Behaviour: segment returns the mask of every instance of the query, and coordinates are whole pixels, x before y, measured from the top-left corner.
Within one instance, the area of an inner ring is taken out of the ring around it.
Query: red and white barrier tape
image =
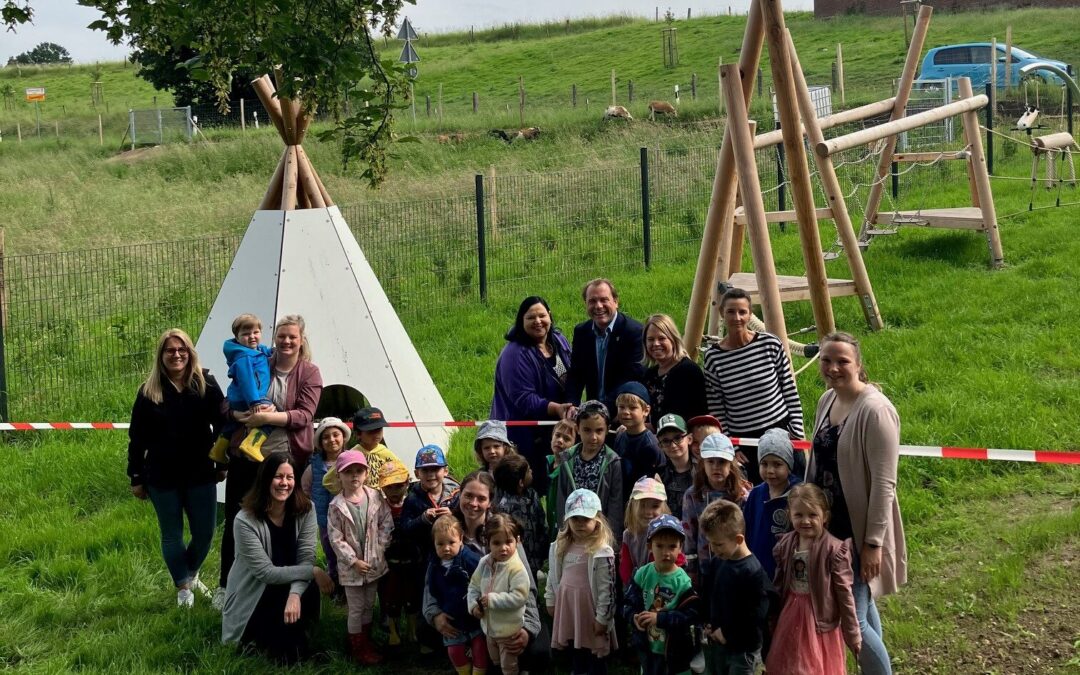
[[[1080,451],[1042,451],[1007,449],[900,445],[900,454],[904,456],[991,461],[1008,461],[1051,464],[1080,465]],[[16,422],[8,423],[0,422],[0,431],[96,430],[127,430],[130,424],[121,422]],[[388,426],[394,428],[437,427],[450,427],[454,428],[477,427],[484,421],[469,421],[443,422],[388,422]],[[553,426],[555,421],[508,421],[507,426],[514,427]],[[731,438],[735,446],[757,446],[757,439]],[[796,441],[792,444],[799,450],[807,451],[811,444],[807,441]]]

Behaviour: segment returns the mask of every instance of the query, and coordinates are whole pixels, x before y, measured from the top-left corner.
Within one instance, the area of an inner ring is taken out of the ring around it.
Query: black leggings
[[[254,483],[260,465],[250,460],[233,456],[229,464],[229,469],[225,489],[225,501],[224,505],[225,515],[224,529],[222,538],[219,586],[223,588],[227,586],[227,579],[234,560],[235,552],[235,545],[233,529],[233,523],[240,510],[243,499]]]
[[[291,664],[307,658],[309,651],[306,629],[318,620],[320,612],[320,598],[317,585],[312,581],[301,597],[300,619],[294,624],[284,623],[284,612],[290,589],[290,584],[266,586],[254,611],[248,621],[240,641],[241,646],[251,645],[278,662]]]

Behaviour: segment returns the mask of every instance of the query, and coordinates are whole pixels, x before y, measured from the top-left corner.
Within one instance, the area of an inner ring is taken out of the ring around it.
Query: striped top
[[[779,339],[769,333],[756,333],[750,343],[732,351],[713,346],[704,352],[704,372],[709,413],[722,421],[725,433],[736,437],[778,426],[785,418],[789,418],[788,430],[795,438],[804,438],[803,416],[801,405],[788,358]]]

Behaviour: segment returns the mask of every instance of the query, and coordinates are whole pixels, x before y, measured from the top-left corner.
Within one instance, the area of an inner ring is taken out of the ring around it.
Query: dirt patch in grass
[[[134,164],[149,159],[161,151],[161,146],[149,146],[123,151],[114,156],[110,157],[105,160],[106,163],[111,163]]]
[[[937,641],[909,651],[904,671],[915,673],[946,672],[955,673],[1046,674],[1076,672],[1075,666],[1067,663],[1075,657],[1073,643],[1080,638],[1080,595],[1075,590],[1075,579],[1080,570],[1080,539],[1070,538],[1041,557],[1033,560],[1026,570],[1025,592],[1029,591],[1027,601],[1014,620],[1007,617],[993,616],[986,619],[964,614],[957,618],[955,632],[948,637],[948,643]]]

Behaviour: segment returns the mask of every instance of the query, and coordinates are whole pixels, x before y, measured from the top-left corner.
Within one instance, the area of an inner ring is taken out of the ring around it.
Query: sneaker
[[[197,574],[192,581],[192,590],[208,598],[213,598],[213,592],[200,580]]]
[[[226,589],[223,587],[218,587],[213,591],[211,605],[217,611],[222,611],[224,605],[226,594]]]
[[[699,650],[690,662],[690,672],[699,674],[705,672],[706,664],[704,652]]]
[[[190,589],[179,589],[177,595],[177,603],[178,607],[190,608],[194,606],[195,595]]]

